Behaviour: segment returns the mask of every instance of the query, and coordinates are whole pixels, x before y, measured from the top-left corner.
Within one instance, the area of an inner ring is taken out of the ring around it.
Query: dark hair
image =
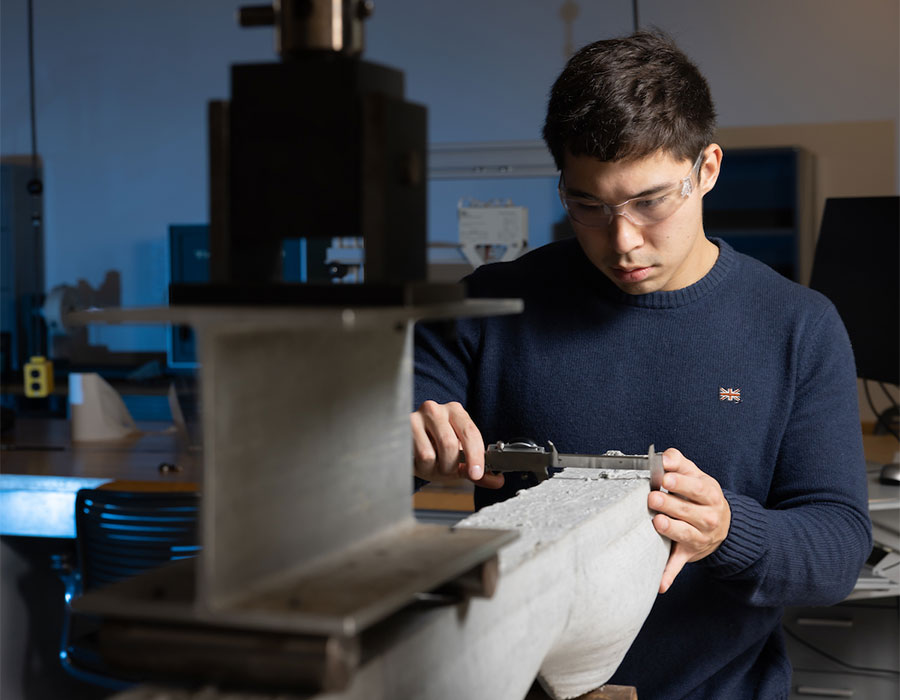
[[[640,158],[661,150],[681,159],[693,160],[712,140],[715,129],[715,111],[707,82],[696,67],[670,38],[658,31],[636,33],[628,37],[598,41],[584,47],[573,55],[552,87],[543,134],[558,168],[562,170],[566,151],[576,155],[589,155],[604,161]]]

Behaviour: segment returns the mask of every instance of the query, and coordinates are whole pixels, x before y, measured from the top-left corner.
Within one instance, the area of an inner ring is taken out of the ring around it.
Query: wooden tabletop
[[[60,477],[177,483],[200,483],[202,471],[200,450],[182,446],[168,423],[143,422],[139,424],[140,433],[121,440],[84,443],[72,443],[68,421],[61,419],[18,419],[12,430],[4,434],[0,440],[0,475],[23,475],[39,477]]]

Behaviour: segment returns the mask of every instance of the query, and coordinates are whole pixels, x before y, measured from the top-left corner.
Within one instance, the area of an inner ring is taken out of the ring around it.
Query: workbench
[[[0,535],[69,538],[74,537],[74,505],[76,492],[82,488],[113,488],[121,490],[197,490],[201,481],[201,456],[199,450],[181,447],[171,424],[163,422],[143,422],[138,425],[142,433],[121,441],[74,444],[71,439],[69,425],[65,419],[18,419],[13,428],[5,433],[0,441]]]

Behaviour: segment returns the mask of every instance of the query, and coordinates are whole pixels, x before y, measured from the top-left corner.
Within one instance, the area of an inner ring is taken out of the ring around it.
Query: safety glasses
[[[637,197],[615,205],[610,205],[593,198],[569,195],[561,172],[558,187],[560,199],[569,216],[575,221],[590,228],[608,228],[611,224],[614,216],[623,216],[636,226],[647,226],[659,223],[674,214],[692,192],[693,188],[692,180],[703,161],[703,153],[701,151],[688,174],[672,187],[647,197]]]

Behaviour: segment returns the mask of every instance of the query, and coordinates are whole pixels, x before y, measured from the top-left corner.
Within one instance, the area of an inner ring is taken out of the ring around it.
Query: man
[[[574,55],[552,88],[543,134],[560,170],[559,191],[576,236],[532,251],[514,262],[481,267],[466,280],[472,296],[521,297],[526,305],[522,315],[458,321],[452,338],[435,327],[421,326],[416,341],[416,395],[420,408],[411,415],[417,477],[431,480],[462,473],[475,482],[478,507],[507,498],[527,484],[520,475],[483,474],[484,444],[524,436],[573,453],[645,453],[651,443],[664,450],[665,492],[651,492],[647,500],[655,528],[673,542],[654,608],[611,682],[636,686],[641,698],[787,698],[791,673],[779,624],[784,605],[832,605],[848,595],[872,546],[853,363],[847,335],[833,306],[824,298],[703,234],[702,197],[714,187],[724,157],[713,139],[715,114],[706,80],[670,40],[658,34],[638,33],[625,39],[595,42]],[[461,447],[467,463],[458,464]]]

